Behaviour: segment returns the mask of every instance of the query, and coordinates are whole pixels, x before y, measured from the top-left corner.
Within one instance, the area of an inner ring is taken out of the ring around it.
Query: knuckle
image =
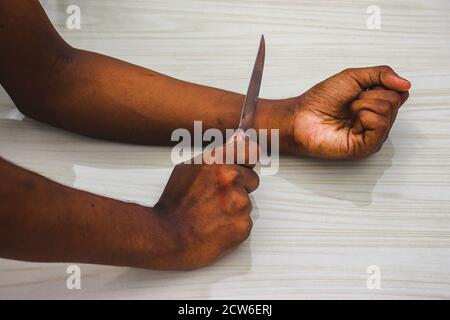
[[[356,71],[357,68],[351,67],[344,69],[344,72],[348,73],[352,73],[352,72]]]
[[[236,223],[236,227],[237,231],[241,236],[240,238],[242,242],[243,241],[248,238],[251,232],[253,226],[253,222],[251,218],[249,217],[244,219],[243,219]]]
[[[228,165],[223,165],[225,166],[229,169],[228,170],[236,174],[237,175],[241,174],[240,173],[240,170],[241,166],[237,164],[226,164]]]
[[[234,165],[220,165],[220,168],[218,172],[218,178],[221,185],[228,186],[233,184],[240,175],[239,171],[237,169]]]
[[[378,65],[378,69],[385,72],[393,72],[393,69],[388,65],[380,65],[379,67]]]
[[[248,181],[251,185],[253,190],[258,188],[260,183],[260,179],[257,173],[252,170],[248,171],[250,172],[248,179]]]
[[[260,180],[259,176],[255,173],[253,180],[253,182],[256,190],[258,188],[260,184]]]
[[[394,92],[392,92],[391,95],[392,95],[392,99],[395,105],[396,106],[400,105],[401,101],[401,97],[398,93]]]
[[[241,196],[237,198],[240,199],[235,201],[235,206],[238,211],[248,213],[246,212],[251,212],[252,208],[252,204],[248,196]]]
[[[356,68],[348,68],[344,69],[340,72],[341,74],[346,75],[354,73],[355,69]]]

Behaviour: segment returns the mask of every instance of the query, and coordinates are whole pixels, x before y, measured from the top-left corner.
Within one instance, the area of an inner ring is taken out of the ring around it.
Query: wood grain
[[[186,80],[241,92],[245,91],[260,33],[266,36],[266,68],[260,95],[270,98],[298,95],[314,84],[346,67],[389,64],[413,82],[411,98],[401,111],[388,141],[377,155],[361,162],[332,162],[283,157],[278,175],[262,177],[261,187],[254,195],[254,228],[250,239],[236,251],[212,266],[191,272],[160,272],[82,264],[82,290],[66,290],[66,264],[40,264],[0,259],[0,298],[150,298],[157,299],[180,298],[372,298],[450,298],[450,4],[447,0],[425,1],[377,1],[382,13],[382,29],[368,31],[366,9],[372,1],[219,0],[101,1],[41,1],[61,34],[74,46],[107,54]],[[113,197],[151,205],[156,201],[171,170],[170,149],[126,145],[94,140],[68,133],[21,117],[5,92],[0,91],[0,144],[1,156],[64,184]],[[82,29],[70,31],[65,28],[66,6],[77,3],[82,9]],[[366,268],[374,264],[381,268],[381,290],[368,290]]]

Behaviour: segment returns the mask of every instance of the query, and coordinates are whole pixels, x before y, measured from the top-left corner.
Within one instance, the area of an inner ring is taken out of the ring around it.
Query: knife
[[[232,141],[237,140],[244,140],[246,135],[245,134],[246,130],[253,127],[256,110],[257,102],[259,95],[263,72],[265,57],[265,43],[264,34],[261,37],[257,55],[251,76],[250,81],[247,92],[242,109],[239,124],[233,135],[230,140]]]

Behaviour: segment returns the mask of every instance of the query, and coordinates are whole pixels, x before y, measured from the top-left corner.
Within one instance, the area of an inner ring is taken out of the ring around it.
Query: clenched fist
[[[253,226],[250,214],[252,208],[250,199],[248,194],[252,192],[258,187],[259,181],[258,175],[250,168],[235,164],[200,164],[182,163],[175,167],[162,195],[154,209],[158,211],[162,220],[175,232],[177,241],[176,247],[178,248],[173,255],[168,257],[168,269],[191,269],[207,265],[216,260],[247,239]]]
[[[389,66],[379,66],[377,67],[347,69],[329,78],[313,87],[298,98],[290,122],[293,141],[290,145],[288,152],[292,154],[303,155],[327,159],[358,159],[366,157],[378,151],[386,139],[395,120],[399,109],[408,98],[410,86],[410,82],[398,76]]]

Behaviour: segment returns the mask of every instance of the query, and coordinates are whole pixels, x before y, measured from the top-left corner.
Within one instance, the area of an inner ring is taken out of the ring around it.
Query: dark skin
[[[0,200],[0,255],[4,258],[43,262],[74,262],[104,264],[166,270],[187,270],[208,265],[228,252],[249,237],[252,224],[250,216],[251,204],[248,194],[257,188],[260,180],[254,171],[241,165],[223,164],[180,164],[175,167],[164,191],[156,205],[152,208],[124,202],[63,186],[38,175],[2,160],[0,164]]]
[[[167,270],[191,269],[207,265],[221,257],[248,237],[251,227],[249,194],[258,186],[258,178],[250,168],[236,165],[202,165],[184,164],[176,166],[160,200],[153,208],[123,202],[65,187],[0,159],[0,257],[36,261],[68,261],[131,266]],[[74,48],[67,44],[54,29],[37,0],[0,2],[0,82],[21,112],[29,117],[64,129],[93,137],[139,144],[170,145],[171,132],[178,128],[193,129],[193,120],[203,120],[203,129],[216,128],[223,130],[237,127],[244,95],[181,81],[107,56]],[[378,151],[387,137],[400,107],[407,100],[410,83],[397,75],[391,68],[383,66],[346,70],[324,81],[298,97],[276,100],[259,99],[257,108],[255,129],[280,129],[280,149],[281,153],[330,159],[361,159]]]
[[[410,82],[399,77],[388,65],[369,68],[359,68],[347,69],[318,84],[299,97],[292,125],[294,143],[290,149],[292,154],[305,155],[327,159],[361,159],[379,151],[387,137],[394,123],[399,109],[407,99],[409,95]]]

